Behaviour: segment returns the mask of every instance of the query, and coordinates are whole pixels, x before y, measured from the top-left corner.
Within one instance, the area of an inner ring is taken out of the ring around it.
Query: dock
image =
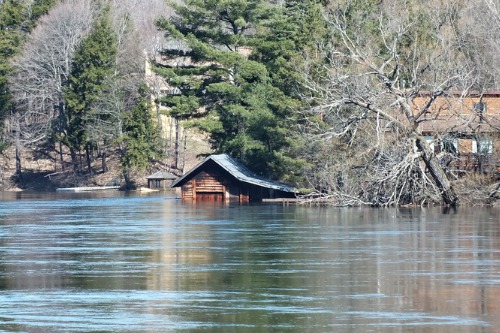
[[[335,201],[327,198],[270,198],[266,199],[262,199],[262,202],[267,203],[276,203],[281,204],[284,206],[294,205],[309,206],[335,206]]]
[[[113,190],[117,190],[121,187],[119,186],[98,186],[94,187],[81,187],[61,188],[57,188],[56,191],[59,192],[74,192],[72,193],[81,192],[87,192],[98,191]]]
[[[261,202],[268,203],[279,203],[285,206],[292,204],[297,204],[301,202],[300,199],[296,198],[265,198],[261,200],[263,201]]]

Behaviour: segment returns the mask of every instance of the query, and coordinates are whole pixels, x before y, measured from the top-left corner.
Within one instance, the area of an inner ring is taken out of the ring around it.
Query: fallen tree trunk
[[[444,170],[438,160],[436,156],[429,146],[426,141],[421,135],[416,138],[416,145],[418,149],[421,153],[421,157],[425,164],[432,178],[435,182],[438,187],[441,191],[441,195],[444,203],[450,206],[458,206],[458,197],[453,188]]]

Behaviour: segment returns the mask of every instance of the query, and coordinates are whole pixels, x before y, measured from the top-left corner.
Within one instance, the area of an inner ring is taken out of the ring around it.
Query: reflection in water
[[[182,202],[164,194],[133,195],[115,192],[106,194],[38,195],[4,196],[0,204],[0,332],[11,332],[303,332],[494,332],[500,321],[495,315],[500,311],[500,239],[496,209],[459,209],[455,212],[445,212],[438,209],[348,209],[270,206],[265,205],[233,206],[205,203],[195,205]]]

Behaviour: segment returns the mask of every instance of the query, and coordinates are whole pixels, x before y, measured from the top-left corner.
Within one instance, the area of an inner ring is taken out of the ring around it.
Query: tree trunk
[[[63,173],[65,169],[64,167],[63,150],[63,146],[61,141],[59,141],[59,151],[61,166],[61,170]]]
[[[15,175],[16,177],[19,182],[22,178],[22,174],[21,153],[21,140],[20,136],[21,130],[19,118],[17,116],[14,118],[15,138],[15,149],[16,169]]]
[[[91,157],[91,149],[90,144],[87,144],[85,147],[86,155],[86,159],[88,171],[89,174],[92,174]]]
[[[71,161],[73,166],[73,170],[76,175],[79,171],[78,162],[78,158],[75,149],[72,147],[70,147],[70,151]]]
[[[422,154],[422,158],[433,180],[434,180],[441,191],[441,195],[443,200],[445,204],[452,206],[458,206],[458,197],[453,188],[447,176],[437,158],[435,154],[431,150],[424,137],[418,136],[416,139],[416,145],[419,150]]]
[[[16,142],[16,147],[15,151],[16,157],[15,155],[16,163],[16,176],[18,181],[21,181],[22,179],[22,173],[21,154],[21,145],[19,141],[19,139],[17,139]]]
[[[125,188],[127,189],[131,189],[132,187],[132,185],[130,177],[129,169],[127,168],[128,169],[124,169],[122,172],[124,178],[125,184]]]
[[[101,154],[102,162],[102,167],[103,173],[109,172],[108,171],[107,163],[106,159],[107,155],[106,150],[103,150]]]
[[[83,157],[82,157],[83,155],[80,149],[78,152],[78,157],[79,163],[78,170],[83,172],[84,169],[83,164]]]
[[[183,152],[182,169],[182,174],[186,173],[185,172],[186,159],[187,145],[187,131],[184,131],[184,143]]]
[[[169,152],[170,154],[173,144],[173,138],[174,126],[175,118],[171,118],[170,125],[169,135],[169,139],[168,146]]]
[[[64,135],[64,131],[66,131],[67,127],[65,109],[65,104],[63,98],[61,94],[59,94],[59,101],[57,109],[58,109],[59,115],[59,130],[61,135]],[[63,149],[63,143],[61,139],[59,142],[59,151],[61,166],[61,171],[64,172],[65,170],[64,160]],[[74,162],[74,160],[71,161]]]
[[[159,97],[158,95],[155,99],[155,107],[157,119],[157,121],[159,128],[160,131],[163,135],[163,125],[161,117],[160,103],[158,101]]]
[[[174,117],[175,125],[175,134],[174,153],[174,165],[175,169],[179,170],[179,165],[180,149],[181,132],[180,123],[178,119]]]

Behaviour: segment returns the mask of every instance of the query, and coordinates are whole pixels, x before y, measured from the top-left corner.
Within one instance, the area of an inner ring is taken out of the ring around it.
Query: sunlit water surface
[[[395,209],[288,207],[273,205],[229,206],[184,203],[168,193],[144,195],[111,192],[96,194],[2,194],[0,205],[0,332],[342,332],[500,332],[500,234],[498,208],[460,208],[454,212],[437,209]]]

